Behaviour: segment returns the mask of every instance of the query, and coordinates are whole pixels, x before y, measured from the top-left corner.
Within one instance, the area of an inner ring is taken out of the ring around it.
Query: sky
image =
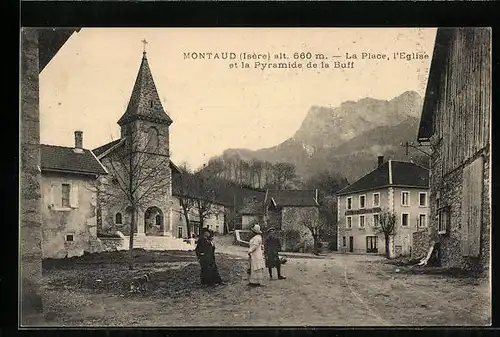
[[[178,164],[186,162],[194,169],[228,148],[241,148],[256,149],[278,145],[297,131],[311,106],[335,107],[346,101],[354,101],[367,97],[389,100],[411,89],[424,96],[433,49],[436,29],[429,28],[222,28],[84,28],[69,39],[40,75],[40,109],[41,143],[73,147],[75,130],[83,131],[84,147],[92,149],[119,138],[120,130],[117,122],[126,109],[140,64],[145,41],[148,60],[163,107],[174,122],[170,127],[170,143],[172,160]],[[392,58],[395,52],[428,54],[428,59],[386,59],[360,59],[363,52],[385,54]],[[303,69],[256,69],[254,63],[293,62],[295,52]],[[184,53],[203,53],[234,52],[237,60],[205,59],[185,59]],[[241,52],[270,55],[271,60],[246,60],[250,68],[241,68]],[[353,67],[344,69],[320,68],[321,61],[333,65],[335,61],[354,62]],[[308,59],[300,60],[301,54],[306,59],[309,51],[318,68],[307,68]],[[273,60],[274,54],[286,53],[288,60]],[[346,59],[346,53],[357,54],[358,59]],[[318,53],[324,54],[329,60],[314,59]],[[229,68],[234,61],[238,68]]]

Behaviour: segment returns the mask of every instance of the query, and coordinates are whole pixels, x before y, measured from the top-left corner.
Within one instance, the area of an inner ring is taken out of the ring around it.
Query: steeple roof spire
[[[126,111],[118,121],[120,126],[137,119],[147,120],[158,123],[166,124],[170,125],[173,121],[167,114],[163,108],[149,67],[146,52],[146,47],[147,41],[143,39],[144,46],[143,55],[140,67],[138,73]]]

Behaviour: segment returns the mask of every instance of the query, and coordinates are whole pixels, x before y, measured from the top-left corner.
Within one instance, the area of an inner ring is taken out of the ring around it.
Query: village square
[[[21,227],[20,266],[22,281],[20,302],[21,326],[148,326],[483,326],[491,324],[490,253],[490,103],[491,97],[490,30],[480,28],[437,29],[431,44],[424,97],[407,90],[388,100],[363,99],[343,102],[338,110],[313,106],[295,136],[276,147],[257,151],[234,149],[201,160],[197,166],[173,160],[175,119],[168,109],[168,92],[162,92],[157,79],[168,78],[169,74],[157,73],[149,52],[156,47],[142,38],[142,50],[134,55],[134,80],[128,83],[127,103],[117,119],[118,137],[87,147],[87,129],[72,129],[73,145],[47,144],[40,140],[41,77],[47,66],[61,55],[70,38],[85,33],[85,29],[23,30],[21,52]],[[347,110],[329,130],[325,126],[325,110],[338,115]],[[351,117],[361,110],[359,120]],[[337,136],[335,148],[329,143]]]

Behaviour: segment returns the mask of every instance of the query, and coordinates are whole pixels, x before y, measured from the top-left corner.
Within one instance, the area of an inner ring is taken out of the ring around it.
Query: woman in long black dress
[[[200,276],[202,285],[211,286],[224,284],[219,274],[217,266],[215,260],[215,247],[211,239],[210,231],[208,229],[204,229],[202,235],[198,240],[195,250],[201,269],[201,274]]]

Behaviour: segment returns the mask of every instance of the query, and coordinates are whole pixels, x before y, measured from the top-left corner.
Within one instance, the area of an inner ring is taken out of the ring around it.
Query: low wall
[[[129,238],[119,231],[117,231],[115,236],[98,236],[98,238],[101,242],[103,251],[111,251],[124,250],[128,249],[129,243]]]

